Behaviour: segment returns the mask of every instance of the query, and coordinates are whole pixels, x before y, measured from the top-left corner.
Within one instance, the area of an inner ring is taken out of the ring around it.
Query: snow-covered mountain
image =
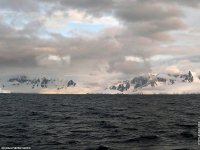
[[[74,88],[76,85],[76,83],[72,80],[59,79],[43,77],[31,77],[33,78],[24,75],[20,75],[18,76],[14,76],[0,79],[0,92],[3,93],[10,93],[8,92],[15,93],[39,93],[44,90],[51,89],[53,89],[59,91],[65,89]]]
[[[185,88],[185,90],[192,85],[193,85],[194,77],[191,72],[190,70],[187,74],[151,74],[140,76],[134,77],[133,79],[124,81],[117,81],[119,82],[109,84],[107,88],[105,89],[104,93],[108,93],[117,94],[115,93],[122,94],[161,94],[168,93],[172,94],[174,93],[179,93],[183,91],[178,91],[176,92],[176,88],[182,86],[186,87]],[[191,91],[188,93],[197,93],[197,91]],[[195,84],[195,86],[198,84],[200,89],[200,83]],[[188,91],[184,91],[185,94]]]
[[[89,79],[84,82],[80,80],[77,80],[78,84],[70,79],[61,78],[39,77],[30,77],[23,75],[4,77],[0,78],[0,93],[25,93],[60,94],[85,94],[89,93],[94,94],[98,93],[99,94],[180,94],[184,93],[187,94],[196,93],[200,93],[200,77],[190,71],[188,73],[182,74],[164,74],[166,73],[158,74],[150,74],[137,76],[129,80],[115,82],[113,83],[109,81],[106,82],[107,85],[103,84],[98,86],[98,87],[93,84],[91,84]]]

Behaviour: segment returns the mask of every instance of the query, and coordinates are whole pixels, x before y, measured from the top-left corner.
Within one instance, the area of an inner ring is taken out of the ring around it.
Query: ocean
[[[200,95],[48,95],[26,94],[0,94],[0,147],[29,147],[34,150],[109,150],[194,150],[200,149],[198,145],[198,121],[200,121]]]

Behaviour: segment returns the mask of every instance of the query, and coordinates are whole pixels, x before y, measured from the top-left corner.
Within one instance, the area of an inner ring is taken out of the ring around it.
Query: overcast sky
[[[105,81],[109,79],[120,79],[129,78],[138,74],[168,72],[176,73],[192,71],[200,73],[200,21],[199,0],[100,0],[0,0],[0,70],[1,74],[16,74],[27,73],[36,75],[38,74],[61,75],[69,76],[76,79],[86,79],[90,76],[96,81]],[[99,84],[95,82],[92,84]]]

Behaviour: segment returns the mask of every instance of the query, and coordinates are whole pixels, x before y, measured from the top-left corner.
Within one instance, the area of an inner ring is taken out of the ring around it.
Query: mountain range
[[[184,74],[163,74],[151,74],[140,76],[135,77],[132,79],[131,80],[119,81],[115,83],[111,83],[106,89],[105,93],[113,93],[135,94],[161,94],[169,93],[165,90],[171,88],[173,88],[172,89],[178,85],[183,86],[191,86],[194,81],[194,77],[191,72],[190,70],[188,73]],[[198,78],[199,81],[200,77],[200,75]],[[178,90],[177,93],[179,93]]]
[[[6,93],[9,91],[13,93],[38,93],[42,90],[47,89],[55,89],[59,91],[60,90],[68,88],[72,88],[76,86],[76,84],[73,80],[69,80],[53,78],[41,77],[31,78],[25,75],[20,75],[18,76],[13,76],[6,79],[0,80],[0,87],[2,92],[3,90],[5,94]]]
[[[93,87],[90,87],[91,91],[86,93],[94,94],[98,93],[99,94],[165,94],[188,93],[199,93],[200,89],[200,76],[194,76],[190,70],[188,73],[182,74],[169,74],[165,73],[159,74],[149,74],[137,76],[129,80],[119,81],[113,83],[108,81],[107,84],[101,87],[100,90],[95,91]],[[80,90],[85,90],[83,84],[78,83],[78,85],[75,81],[71,80],[57,78],[37,77],[29,77],[25,75],[19,75],[17,76],[13,76],[0,79],[0,93],[49,93],[50,90],[54,94],[63,94],[61,93],[68,94],[66,93],[76,94],[80,92]]]

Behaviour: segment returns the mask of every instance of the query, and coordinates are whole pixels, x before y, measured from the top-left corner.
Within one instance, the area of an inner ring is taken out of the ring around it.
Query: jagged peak
[[[154,74],[148,73],[150,74],[141,75],[137,76],[130,80],[126,80],[130,85],[126,90],[130,88],[131,88],[132,85],[137,91],[137,89],[141,89],[148,86],[153,87],[159,86],[160,84],[171,85],[175,84],[177,82],[189,82],[187,83],[193,82],[193,76],[191,71],[190,71],[186,74],[174,74],[164,73]],[[119,82],[117,82],[117,83],[110,86],[109,89],[112,90],[118,90],[122,92],[124,91],[124,87],[122,87],[122,84],[125,82],[123,81]],[[200,80],[200,75],[199,78]]]

